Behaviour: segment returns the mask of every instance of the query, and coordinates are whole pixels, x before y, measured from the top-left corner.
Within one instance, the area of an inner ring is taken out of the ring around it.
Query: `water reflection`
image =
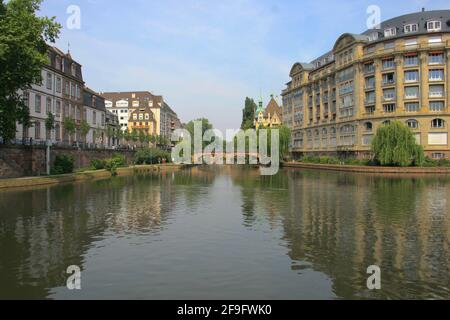
[[[119,238],[121,234],[143,234],[161,231],[167,223],[174,207],[180,204],[184,207],[192,209],[198,206],[202,193],[198,189],[206,189],[214,180],[214,174],[196,168],[181,175],[166,173],[98,181],[24,191],[0,192],[0,298],[17,299],[42,299],[48,297],[51,288],[63,286],[67,278],[65,271],[69,265],[83,266],[85,262],[83,256],[96,240],[112,235]]]
[[[92,288],[79,297],[164,298],[289,298],[319,297],[356,299],[367,298],[450,298],[449,211],[450,181],[446,178],[399,178],[310,171],[286,170],[273,177],[260,176],[258,170],[241,167],[197,167],[188,170],[88,182],[27,191],[0,192],[0,298],[28,298],[37,299],[66,297],[59,289],[65,285],[67,265],[80,265],[87,273]],[[366,289],[367,267],[376,264],[382,268],[382,291],[373,292]],[[102,287],[104,279],[117,279],[116,288]]]
[[[289,248],[289,255],[293,262],[292,270],[296,271],[311,267],[328,275],[333,279],[333,289],[338,297],[350,299],[365,298],[404,298],[408,299],[427,298],[450,298],[450,275],[449,234],[450,230],[449,207],[450,186],[448,178],[398,178],[311,171],[289,170],[275,177],[255,177],[251,179],[241,175],[232,175],[234,182],[242,187],[244,225],[252,225],[258,203],[266,210],[268,219],[272,221],[274,216],[281,216],[286,240]],[[366,285],[366,268],[371,265],[379,265],[383,273],[383,289],[379,291],[368,291]]]

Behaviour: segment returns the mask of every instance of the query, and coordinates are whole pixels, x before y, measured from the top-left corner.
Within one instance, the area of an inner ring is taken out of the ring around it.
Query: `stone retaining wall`
[[[0,146],[0,179],[9,178],[15,178],[29,176],[39,176],[46,174],[46,151],[45,147],[13,146]],[[134,151],[97,150],[86,150],[57,148],[51,148],[51,163],[53,163],[57,155],[69,155],[73,156],[75,169],[86,168],[90,166],[92,160],[97,159],[104,159],[111,158],[114,153],[119,153],[125,155],[128,164],[132,164],[134,157]]]
[[[283,163],[283,167],[294,168],[313,169],[335,171],[353,172],[362,173],[390,174],[450,174],[450,168],[446,168],[442,167],[438,168],[407,167],[388,167],[366,166],[335,165],[325,164],[315,164],[303,163],[291,162],[289,163]]]

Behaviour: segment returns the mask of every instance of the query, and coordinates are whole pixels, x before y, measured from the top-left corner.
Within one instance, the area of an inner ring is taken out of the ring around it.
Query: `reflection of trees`
[[[288,180],[285,175],[265,176],[261,176],[259,169],[246,166],[230,166],[225,168],[226,172],[231,176],[233,183],[241,188],[242,205],[242,209],[244,217],[244,223],[247,227],[251,227],[255,221],[257,216],[267,216],[272,223],[279,216],[283,206],[279,202],[288,201]]]
[[[86,183],[73,184],[38,190],[0,193],[0,298],[23,298],[40,299],[48,297],[50,288],[64,286],[67,278],[65,271],[69,265],[83,265],[83,256],[105,232],[139,234],[158,231],[166,225],[173,207],[180,203],[191,202],[201,195],[189,192],[187,187],[190,183],[204,185],[210,184],[212,180],[211,175],[193,174],[188,170],[181,175],[169,172],[164,172],[148,175],[95,181]],[[179,194],[174,188],[186,185]]]
[[[304,170],[287,170],[274,177],[260,177],[258,170],[243,169],[230,171],[234,184],[241,186],[242,209],[245,226],[252,226],[257,216],[263,214],[271,224],[275,214],[282,217],[284,233],[290,256],[293,261],[293,270],[311,267],[327,274],[333,279],[334,290],[338,297],[353,298],[412,298],[449,297],[449,242],[450,220],[448,216],[450,184],[449,179],[424,177],[404,178]],[[374,264],[381,266],[383,271],[383,291],[371,292],[366,289],[367,267]],[[427,288],[433,288],[434,296],[427,292]]]
[[[45,298],[48,294],[48,287],[65,285],[65,271],[68,265],[82,265],[82,254],[86,251],[97,232],[104,230],[104,219],[103,212],[96,210],[91,203],[82,204],[84,196],[91,189],[87,185],[75,184],[52,189],[12,193],[4,193],[0,195],[0,210],[2,214],[0,218],[0,297],[7,298]],[[98,196],[98,207],[107,207],[106,197]]]
[[[380,297],[402,298],[437,297],[427,293],[427,288],[431,288],[438,297],[450,297],[448,290],[449,284],[449,218],[447,214],[450,210],[448,202],[450,187],[447,180],[404,178],[387,178],[339,173],[322,172],[286,171],[289,178],[289,209],[280,211],[284,214],[285,239],[289,244],[291,258],[296,264],[305,261],[312,263],[314,269],[327,273],[333,280],[335,293],[341,297],[349,298]],[[379,292],[367,292],[365,268],[374,264],[381,266],[383,273],[383,289]]]

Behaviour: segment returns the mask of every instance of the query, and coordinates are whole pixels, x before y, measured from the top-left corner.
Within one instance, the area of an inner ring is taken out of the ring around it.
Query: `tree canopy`
[[[399,166],[403,167],[412,165],[421,166],[424,161],[424,151],[422,146],[418,145],[412,132],[406,125],[399,121],[392,121],[391,123],[385,124],[379,128],[372,142],[372,151],[376,161],[385,166]]]
[[[32,84],[41,82],[41,67],[48,62],[46,41],[54,43],[60,32],[61,25],[55,22],[55,17],[38,17],[35,13],[39,10],[42,0],[12,0],[8,1],[0,0],[0,136],[6,141],[13,139],[16,133],[16,122],[29,126],[29,111],[19,91],[29,89]]]
[[[190,133],[192,145],[194,145],[194,141],[195,137],[194,132],[194,123],[197,121],[202,123],[202,135],[201,139],[203,142],[203,148],[210,143],[203,141],[203,137],[204,135],[207,130],[213,129],[213,125],[210,123],[208,119],[204,118],[200,118],[200,119],[193,120],[186,124],[186,130]]]
[[[253,99],[247,97],[245,101],[245,106],[243,112],[243,120],[241,125],[241,129],[246,130],[254,127],[255,111],[257,108],[257,106]]]

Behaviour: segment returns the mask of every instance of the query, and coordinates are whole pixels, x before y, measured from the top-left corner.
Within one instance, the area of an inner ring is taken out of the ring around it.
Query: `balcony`
[[[444,41],[440,41],[442,42],[437,42],[422,44],[420,46],[421,49],[434,48],[432,49],[440,48],[444,49],[446,46],[446,42]],[[447,41],[447,46],[450,46],[450,40]]]
[[[395,86],[396,82],[394,78],[392,81],[392,79],[390,80],[384,80],[382,81],[382,85],[383,87],[388,86]]]
[[[373,105],[371,106],[367,106],[365,109],[365,116],[373,116],[375,112],[375,106]]]

